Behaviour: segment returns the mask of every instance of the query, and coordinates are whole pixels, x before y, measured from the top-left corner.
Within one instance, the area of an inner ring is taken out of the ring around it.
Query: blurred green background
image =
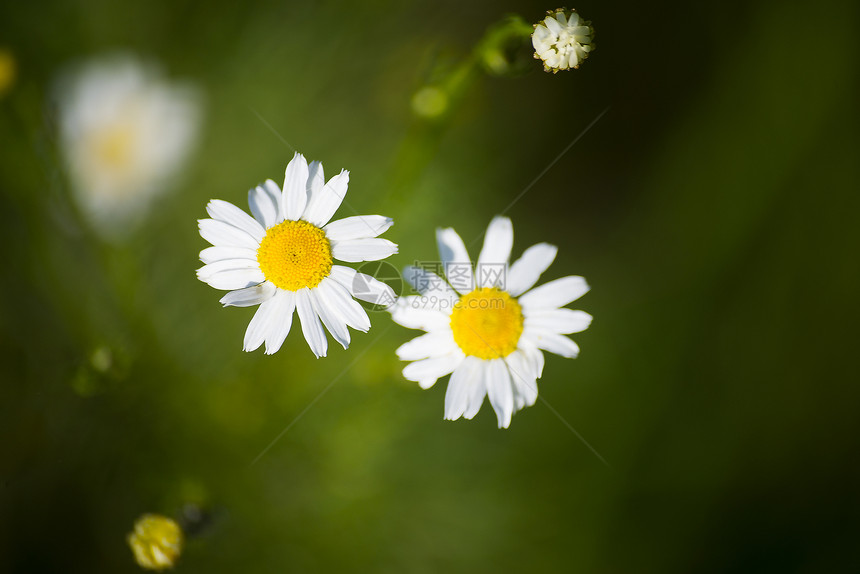
[[[184,550],[177,572],[858,572],[858,336],[860,271],[857,2],[586,3],[574,6],[596,26],[598,50],[578,70],[551,76],[532,61],[531,72],[510,78],[477,73],[445,118],[428,123],[410,112],[411,95],[466,57],[490,25],[513,12],[534,23],[556,5],[530,2],[148,2],[6,2],[0,9],[0,44],[16,58],[17,77],[0,99],[0,243],[3,255],[0,308],[0,570],[6,572],[136,572],[125,536],[144,511],[176,516],[190,503],[210,517]],[[583,350],[576,361],[548,355],[540,395],[610,463],[604,466],[544,403],[516,414],[510,429],[501,432],[487,403],[474,421],[442,421],[445,380],[426,392],[401,378],[394,348],[417,334],[374,312],[369,334],[355,333],[348,352],[330,341],[329,358],[316,360],[295,327],[279,354],[242,353],[242,337],[253,309],[220,308],[217,292],[194,278],[203,242],[195,225],[210,197],[246,206],[247,189],[267,178],[279,179],[292,152],[256,115],[309,158],[322,160],[329,174],[351,170],[349,202],[358,212],[390,215],[397,223],[385,236],[401,245],[395,266],[436,258],[434,228],[453,225],[469,243],[606,107],[609,111],[507,212],[515,224],[515,255],[540,240],[560,246],[546,279],[581,273],[593,291],[573,305],[595,315],[592,328],[574,337]],[[56,126],[47,97],[57,73],[72,62],[120,49],[160,61],[169,77],[196,81],[205,93],[206,113],[200,144],[173,191],[159,199],[144,226],[123,243],[102,242],[76,217],[57,150]],[[288,432],[255,464],[254,459],[293,420]]]

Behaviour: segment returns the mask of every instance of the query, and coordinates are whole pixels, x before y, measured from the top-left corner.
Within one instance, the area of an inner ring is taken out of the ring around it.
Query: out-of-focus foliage
[[[546,75],[536,59],[533,71],[513,78],[472,74],[434,120],[415,116],[413,95],[450,77],[489,27],[513,12],[534,23],[557,6],[531,2],[172,2],[6,2],[0,9],[0,42],[15,66],[0,101],[0,559],[3,572],[139,572],[124,537],[142,513],[180,517],[187,504],[206,512],[191,531],[176,572],[346,571],[827,572],[856,570],[858,403],[854,358],[860,309],[858,134],[858,4],[846,1],[709,4],[632,2],[572,5],[594,24],[598,49],[576,70]],[[253,309],[220,309],[217,294],[193,276],[203,246],[195,224],[212,196],[243,205],[249,187],[282,174],[294,147],[331,167],[351,170],[348,212],[389,214],[397,222],[387,235],[401,246],[395,265],[436,258],[434,228],[454,226],[477,253],[486,221],[510,206],[519,248],[544,240],[560,247],[547,278],[583,274],[594,289],[576,305],[595,316],[592,328],[576,337],[583,351],[576,361],[548,355],[537,405],[518,414],[509,430],[500,432],[487,406],[473,421],[443,422],[444,383],[424,392],[402,379],[393,350],[413,335],[377,311],[371,331],[316,361],[295,328],[277,356],[242,353],[242,336]],[[199,147],[170,194],[158,198],[141,228],[119,244],[100,240],[77,211],[58,151],[57,112],[49,97],[61,69],[116,49],[159,61],[169,76],[193,80],[208,103]],[[534,180],[607,106],[610,110],[541,178]],[[580,432],[612,466],[605,467],[566,425]]]

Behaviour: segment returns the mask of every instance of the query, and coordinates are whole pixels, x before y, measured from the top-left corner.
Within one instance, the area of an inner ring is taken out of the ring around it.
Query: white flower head
[[[253,217],[232,204],[221,200],[210,200],[206,210],[212,218],[199,220],[200,235],[214,246],[202,250],[199,257],[205,265],[196,271],[198,278],[215,288],[230,291],[219,301],[225,306],[259,306],[245,333],[244,350],[251,352],[265,343],[265,354],[273,354],[281,347],[291,328],[293,313],[297,311],[303,334],[316,357],[326,356],[327,342],[323,324],[345,350],[351,341],[347,326],[363,332],[369,331],[370,322],[365,311],[352,297],[387,307],[395,298],[393,290],[382,282],[348,267],[334,264],[335,259],[347,262],[377,261],[397,253],[397,245],[378,236],[392,226],[393,219],[377,215],[352,216],[328,223],[343,201],[348,186],[349,172],[343,170],[325,183],[322,163],[316,161],[309,163],[297,152],[286,168],[283,191],[271,179],[249,191],[249,204]]]
[[[424,267],[408,267],[404,276],[422,295],[401,297],[390,310],[396,323],[427,332],[403,345],[395,351],[401,360],[413,361],[402,370],[406,379],[418,382],[422,388],[429,388],[440,378],[450,373],[444,408],[444,419],[472,418],[477,414],[486,395],[496,413],[500,428],[508,428],[514,412],[534,404],[538,395],[536,383],[543,371],[543,350],[570,358],[578,356],[579,348],[566,334],[584,331],[593,320],[589,314],[563,307],[588,292],[589,288],[582,276],[568,276],[531,289],[556,257],[557,247],[543,243],[532,246],[512,265],[508,264],[513,243],[513,227],[509,218],[498,216],[489,225],[477,263],[474,269],[461,237],[452,229],[438,229],[437,236],[441,267],[448,281]]]
[[[545,71],[556,73],[560,70],[576,69],[595,47],[592,42],[594,31],[589,22],[582,20],[575,10],[568,11],[562,8],[555,11],[548,12],[548,16],[542,21],[534,26],[532,41],[535,51],[534,57],[543,61]]]
[[[167,190],[172,179],[183,165],[196,140],[201,114],[200,98],[197,89],[187,84],[164,80],[155,65],[142,62],[129,55],[114,55],[87,62],[65,74],[57,84],[57,97],[61,151],[66,162],[75,198],[98,230],[109,235],[122,234],[141,218],[152,199]]]

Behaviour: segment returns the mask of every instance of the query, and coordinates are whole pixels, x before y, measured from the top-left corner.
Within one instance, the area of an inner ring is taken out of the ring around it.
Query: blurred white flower
[[[57,97],[61,150],[67,165],[73,192],[81,208],[98,230],[110,234],[123,233],[141,218],[153,198],[167,190],[173,177],[183,165],[196,139],[201,115],[199,93],[193,86],[165,81],[156,67],[126,55],[114,55],[87,62],[65,74],[57,84]]]
[[[559,9],[552,12],[541,22],[535,25],[532,41],[535,51],[534,57],[543,61],[545,71],[555,73],[561,70],[578,68],[579,64],[583,61],[594,48],[592,42],[593,30],[589,22],[583,21],[575,10],[569,11]]]
[[[298,313],[304,337],[316,357],[326,356],[328,345],[323,324],[345,350],[351,341],[347,327],[366,332],[371,326],[366,313],[353,297],[386,307],[395,300],[393,290],[385,284],[352,268],[332,263],[336,259],[347,262],[378,261],[397,252],[397,245],[378,236],[391,227],[393,220],[379,215],[354,216],[330,222],[347,192],[349,173],[343,170],[325,183],[322,163],[315,161],[310,164],[297,152],[286,168],[283,191],[271,179],[249,191],[249,204],[253,217],[232,204],[221,200],[210,200],[206,210],[212,218],[199,220],[200,236],[213,245],[199,253],[204,266],[197,270],[197,277],[214,288],[230,291],[219,301],[225,306],[259,306],[245,333],[244,350],[251,352],[265,343],[266,355],[279,350],[290,330],[294,312]]]
[[[558,248],[545,243],[532,246],[512,265],[508,264],[513,243],[513,225],[507,217],[496,217],[489,225],[477,264],[474,269],[461,237],[451,228],[436,231],[442,267],[448,282],[425,267],[407,267],[403,275],[422,295],[401,297],[390,310],[394,321],[404,326],[428,332],[400,346],[396,351],[400,360],[413,361],[403,369],[403,376],[427,390],[442,376],[451,374],[445,397],[444,419],[472,418],[477,414],[486,396],[496,413],[499,427],[508,428],[514,412],[534,404],[538,396],[537,379],[541,376],[544,364],[543,350],[570,358],[578,356],[579,347],[565,335],[586,330],[593,318],[585,312],[563,308],[590,290],[585,280],[578,276],[564,277],[531,289],[554,260]]]

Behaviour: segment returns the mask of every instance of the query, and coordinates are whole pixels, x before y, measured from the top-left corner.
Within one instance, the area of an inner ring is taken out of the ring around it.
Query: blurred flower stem
[[[530,38],[534,28],[520,17],[512,14],[489,27],[470,53],[461,62],[446,70],[439,64],[430,74],[434,79],[426,83],[413,94],[410,104],[414,119],[396,155],[388,186],[389,191],[386,201],[393,204],[400,214],[406,212],[403,208],[424,170],[436,155],[442,139],[459,107],[483,72],[491,75],[512,77],[520,75],[529,69],[527,65],[532,62]]]

